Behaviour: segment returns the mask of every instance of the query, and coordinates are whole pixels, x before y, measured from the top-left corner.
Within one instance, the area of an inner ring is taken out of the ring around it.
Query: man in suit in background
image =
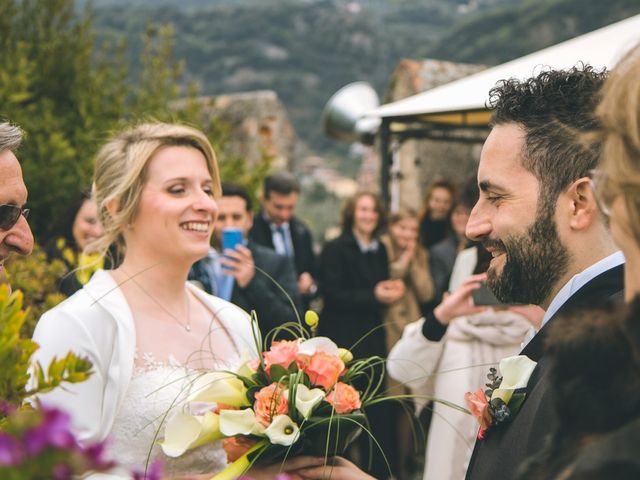
[[[311,233],[307,225],[295,216],[295,210],[300,194],[300,184],[290,173],[282,172],[267,176],[264,181],[262,200],[262,209],[256,216],[249,234],[249,238],[256,243],[275,250],[278,254],[293,258],[297,274],[298,291],[302,298],[303,308],[307,310],[310,301],[317,292],[315,260],[315,255],[313,250]]]
[[[244,188],[228,183],[222,183],[222,196],[218,201],[218,215],[216,219],[214,233],[214,247],[208,256],[194,264],[188,279],[200,282],[206,291],[231,301],[248,312],[255,310],[263,337],[274,328],[288,322],[297,322],[298,316],[301,312],[300,299],[297,289],[296,273],[291,259],[277,254],[272,250],[246,239],[253,222],[252,207],[252,200]],[[222,233],[225,228],[237,228],[243,231],[244,244],[237,245],[234,250],[222,252]]]
[[[502,82],[490,92],[490,106],[492,110],[492,130],[483,147],[478,174],[481,196],[471,213],[466,232],[469,238],[482,241],[493,257],[487,275],[488,285],[502,302],[540,305],[546,312],[540,329],[521,352],[538,363],[527,385],[524,404],[511,422],[491,427],[483,440],[477,440],[467,474],[468,479],[513,479],[523,461],[541,448],[554,423],[554,392],[550,389],[549,366],[543,353],[543,341],[547,325],[551,322],[562,321],[562,316],[577,308],[590,308],[622,296],[624,259],[609,234],[606,219],[599,210],[589,176],[598,163],[599,148],[582,143],[581,133],[598,127],[593,112],[605,75],[587,66],[566,71],[546,71],[526,81],[513,79]]]
[[[23,207],[27,200],[27,189],[24,182],[20,165],[14,153],[21,143],[23,130],[8,123],[0,123],[0,284],[5,279],[4,265],[5,260],[14,252],[23,255],[28,255],[32,251],[34,240],[25,216],[26,212]]]

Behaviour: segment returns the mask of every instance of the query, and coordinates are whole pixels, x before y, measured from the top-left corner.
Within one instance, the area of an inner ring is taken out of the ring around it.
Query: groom
[[[12,252],[25,255],[30,253],[33,247],[33,237],[31,231],[24,215],[24,207],[27,197],[27,190],[23,180],[21,167],[14,153],[21,143],[22,135],[20,128],[13,126],[8,123],[0,123],[0,283],[4,277],[4,262]]]
[[[598,148],[586,146],[581,140],[581,133],[597,127],[593,112],[605,75],[587,66],[566,71],[546,71],[524,82],[513,79],[502,82],[490,92],[493,128],[483,147],[478,174],[481,195],[470,216],[466,233],[469,238],[482,241],[493,257],[488,272],[488,284],[500,300],[506,303],[537,304],[546,310],[540,330],[521,352],[538,363],[527,385],[525,403],[512,422],[495,427],[476,443],[467,474],[468,479],[513,479],[523,461],[541,448],[554,423],[554,400],[549,381],[549,367],[543,354],[543,342],[548,323],[562,320],[560,315],[577,308],[588,308],[616,298],[622,299],[624,258],[611,239],[607,226],[607,220],[599,210],[588,173],[598,165]]]

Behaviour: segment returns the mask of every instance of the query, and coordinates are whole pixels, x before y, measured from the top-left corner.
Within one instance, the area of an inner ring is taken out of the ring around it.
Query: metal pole
[[[380,168],[381,196],[384,206],[388,210],[390,206],[389,184],[390,180],[390,170],[392,163],[392,153],[390,150],[390,120],[387,118],[383,118],[380,130],[380,152],[381,164]]]

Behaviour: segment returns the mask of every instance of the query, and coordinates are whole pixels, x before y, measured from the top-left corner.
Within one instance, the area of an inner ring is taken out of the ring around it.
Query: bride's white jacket
[[[111,275],[103,270],[98,270],[84,288],[43,315],[36,326],[33,338],[40,346],[32,358],[45,368],[53,357],[63,357],[70,351],[88,358],[93,364],[93,373],[87,381],[76,384],[67,384],[39,397],[44,404],[57,407],[66,411],[71,415],[74,432],[82,445],[104,440],[109,433],[128,388],[133,371],[136,342],[136,333],[131,312],[123,294]],[[228,330],[241,352],[246,351],[255,357],[255,348],[251,330],[251,322],[246,312],[228,302],[212,296],[187,282],[187,288],[199,299],[206,304]]]

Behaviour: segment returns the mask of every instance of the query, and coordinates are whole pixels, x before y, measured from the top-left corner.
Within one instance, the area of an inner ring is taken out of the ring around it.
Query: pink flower
[[[298,354],[298,341],[290,341],[284,340],[282,341],[275,341],[273,342],[269,351],[263,353],[263,356],[265,364],[265,368],[268,372],[271,365],[279,365],[287,369],[291,363],[295,361]]]
[[[331,392],[325,397],[326,401],[332,405],[338,414],[344,414],[349,413],[361,407],[361,400],[358,391],[351,386],[341,382],[336,383],[332,392]]]
[[[321,386],[328,391],[336,384],[340,376],[345,369],[344,362],[338,357],[333,355],[329,355],[323,352],[316,352],[305,364],[301,366],[303,370],[309,377],[312,384]]]
[[[258,391],[255,396],[254,411],[257,420],[265,426],[270,426],[273,417],[277,415],[286,415],[288,412],[288,402],[285,396],[283,386],[275,383],[265,387]]]
[[[489,426],[491,425],[492,421],[488,406],[489,406],[489,401],[483,389],[479,389],[475,392],[469,392],[465,393],[464,399],[472,415],[476,418],[480,425],[480,429],[477,437],[480,439],[484,438],[485,433]]]

